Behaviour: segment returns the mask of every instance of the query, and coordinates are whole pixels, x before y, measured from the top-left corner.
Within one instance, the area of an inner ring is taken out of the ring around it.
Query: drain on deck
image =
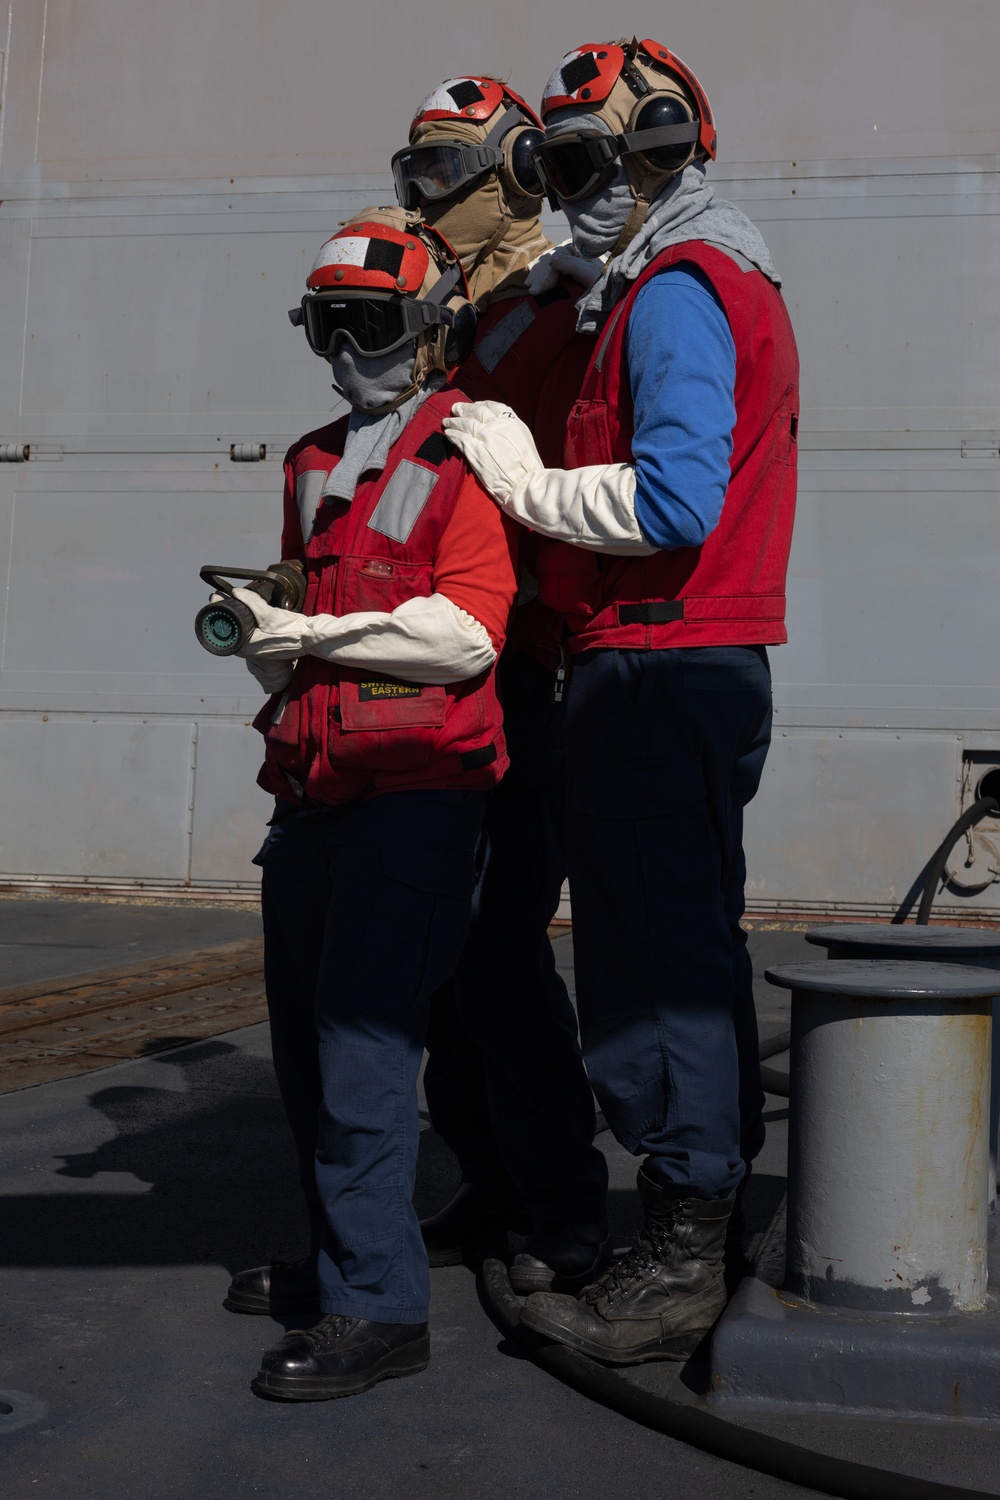
[[[167,959],[0,991],[0,1093],[77,1074],[256,1023],[265,1018],[262,941],[253,939],[190,952]]]
[[[0,1392],[0,1435],[4,1435],[16,1429],[38,1420],[46,1414],[47,1409],[44,1403],[36,1397],[23,1392],[4,1390]]]

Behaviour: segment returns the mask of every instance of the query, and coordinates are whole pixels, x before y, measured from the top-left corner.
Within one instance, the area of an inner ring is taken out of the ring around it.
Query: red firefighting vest
[[[266,760],[257,781],[266,790],[284,799],[336,804],[387,791],[418,787],[484,790],[498,782],[508,764],[493,670],[469,681],[443,686],[391,681],[370,670],[355,670],[306,655],[298,661],[289,688],[266,705],[254,723],[266,738]],[[391,611],[408,599],[432,595],[436,552],[467,474],[463,461],[445,439],[440,425],[456,398],[450,390],[428,397],[390,451],[386,467],[376,479],[359,483],[352,502],[320,499],[322,487],[343,451],[347,418],[302,438],[288,456],[302,515],[307,589],[303,613],[343,615],[358,611]]]
[[[480,312],[474,353],[452,374],[451,384],[460,388],[473,401],[492,400],[508,404],[531,429],[544,464],[553,468],[562,464],[567,419],[594,347],[594,337],[576,333],[577,300],[582,290],[577,284],[561,278],[554,288],[535,297],[525,293],[492,301]],[[563,631],[563,617],[536,597],[518,605],[511,617],[507,646],[521,650],[553,672],[558,664]],[[534,576],[536,538],[525,530],[520,547],[521,563]]]
[[[634,418],[626,358],[626,328],[639,290],[657,273],[680,263],[696,264],[710,280],[726,313],[736,348],[735,422],[730,480],[719,523],[701,547],[664,550],[640,558],[599,555],[559,543],[543,542],[538,559],[540,597],[567,618],[572,652],[598,648],[642,649],[784,642],[785,582],[795,504],[798,361],[793,332],[780,294],[763,274],[725,251],[696,240],[670,247],[650,264],[611,315],[598,339],[577,401],[569,415],[564,467],[631,462]]]

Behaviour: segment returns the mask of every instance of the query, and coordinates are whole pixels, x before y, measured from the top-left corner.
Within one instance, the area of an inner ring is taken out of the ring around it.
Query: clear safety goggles
[[[621,157],[636,152],[641,153],[692,142],[697,139],[698,122],[669,123],[655,128],[616,135],[569,133],[547,140],[534,150],[533,159],[546,190],[565,203],[594,195],[610,180]]]
[[[332,292],[306,293],[299,308],[290,310],[289,317],[294,325],[303,327],[309,344],[314,353],[324,357],[333,355],[344,341],[350,342],[358,353],[365,355],[388,354],[429,329],[448,320],[448,311],[434,302],[402,298],[389,293],[337,291]]]
[[[437,142],[433,144],[405,148],[394,155],[391,163],[399,204],[406,209],[419,207],[420,200],[433,201],[450,197],[501,163],[503,155],[490,144],[470,145],[454,142]]]

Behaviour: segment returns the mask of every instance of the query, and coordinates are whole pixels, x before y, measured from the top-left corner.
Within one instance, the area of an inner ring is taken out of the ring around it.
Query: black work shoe
[[[723,1277],[723,1255],[727,1225],[735,1200],[700,1200],[681,1196],[683,1191],[659,1183],[641,1168],[637,1182],[646,1220],[631,1250],[596,1281],[583,1289],[578,1299],[551,1293],[534,1294],[525,1303],[521,1321],[532,1330],[608,1364],[630,1364],[654,1360],[688,1359],[724,1310],[727,1298]]]
[[[328,1313],[312,1329],[291,1331],[265,1353],[253,1387],[257,1392],[277,1399],[306,1401],[332,1399],[365,1392],[381,1380],[419,1373],[429,1364],[430,1346],[427,1324],[393,1324]]]
[[[223,1306],[234,1312],[277,1316],[318,1310],[320,1298],[315,1264],[310,1257],[293,1263],[277,1260],[267,1265],[240,1272],[233,1277]]]
[[[430,1266],[434,1268],[457,1265],[467,1259],[474,1258],[495,1241],[505,1241],[508,1227],[517,1231],[519,1224],[523,1233],[529,1228],[520,1209],[501,1202],[487,1190],[473,1183],[462,1183],[453,1198],[439,1213],[419,1222]]]
[[[515,1293],[524,1296],[543,1291],[575,1292],[594,1280],[610,1257],[611,1241],[607,1221],[604,1217],[600,1223],[588,1225],[555,1225],[541,1226],[530,1234],[519,1252],[514,1256],[510,1269],[510,1284]]]

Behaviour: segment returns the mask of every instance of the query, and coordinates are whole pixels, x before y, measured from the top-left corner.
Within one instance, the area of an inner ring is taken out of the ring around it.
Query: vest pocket
[[[359,672],[356,680],[341,679],[339,708],[341,729],[346,733],[419,727],[441,728],[444,724],[446,709],[446,692],[443,686],[399,682]]]
[[[581,400],[574,404],[567,421],[566,453],[568,466],[576,467],[607,464],[613,462],[613,451],[608,424],[606,403],[601,400]]]
[[[404,562],[382,556],[347,556],[342,559],[342,593],[337,613],[344,614],[365,611],[390,612],[409,599],[416,597],[429,597],[433,590],[433,568],[429,562]]]
[[[445,687],[398,682],[352,669],[341,674],[338,709],[331,717],[329,742],[330,758],[334,765],[347,765],[369,771],[398,773],[422,769],[429,763],[435,748],[437,733],[445,723],[447,699]]]

